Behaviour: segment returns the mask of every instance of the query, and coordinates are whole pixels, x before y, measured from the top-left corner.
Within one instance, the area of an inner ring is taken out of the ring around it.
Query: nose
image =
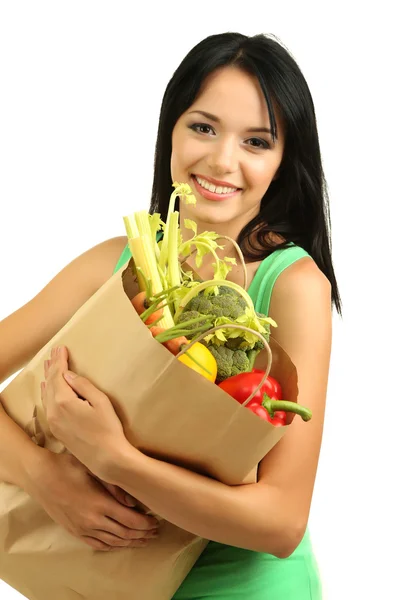
[[[226,137],[215,141],[208,157],[208,167],[217,175],[221,175],[227,173],[234,173],[238,168],[238,149],[234,139],[230,137]]]

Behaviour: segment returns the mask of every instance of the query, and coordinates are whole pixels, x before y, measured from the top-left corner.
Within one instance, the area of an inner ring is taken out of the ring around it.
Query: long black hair
[[[154,172],[150,212],[159,212],[164,221],[167,213],[172,184],[170,167],[173,128],[180,117],[194,102],[200,92],[207,76],[224,66],[235,66],[257,78],[266,100],[273,138],[277,135],[276,119],[273,108],[273,101],[277,106],[284,125],[285,137],[284,153],[277,178],[272,181],[262,200],[259,214],[242,229],[237,240],[247,262],[260,261],[275,250],[287,247],[291,242],[306,250],[331,283],[332,301],[341,315],[341,302],[332,262],[330,220],[327,186],[323,170],[313,101],[306,81],[298,65],[287,49],[273,37],[261,34],[250,37],[239,33],[229,32],[209,36],[196,45],[185,57],[168,83],[162,102],[155,153]],[[273,243],[268,235],[273,232],[285,240],[281,243]]]

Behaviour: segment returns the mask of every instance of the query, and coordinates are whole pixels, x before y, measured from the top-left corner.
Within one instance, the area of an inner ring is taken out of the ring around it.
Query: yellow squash
[[[181,362],[205,377],[212,382],[215,382],[217,374],[217,363],[212,353],[207,348],[207,347],[199,342],[196,342],[190,349],[178,358]]]

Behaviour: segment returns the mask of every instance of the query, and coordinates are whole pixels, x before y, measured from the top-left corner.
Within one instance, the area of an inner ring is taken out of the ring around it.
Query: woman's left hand
[[[52,349],[50,361],[45,361],[44,369],[46,381],[41,383],[41,391],[42,399],[51,433],[81,462],[97,476],[101,473],[105,464],[116,450],[125,444],[129,443],[125,437],[122,425],[108,397],[87,379],[69,371],[68,366],[68,352],[66,347],[62,346],[58,349]]]

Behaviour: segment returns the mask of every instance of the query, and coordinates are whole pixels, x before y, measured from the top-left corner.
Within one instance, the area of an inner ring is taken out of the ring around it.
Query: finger
[[[48,362],[48,369],[50,373],[55,373],[55,372],[59,374],[65,372],[68,368],[68,352],[65,346],[60,346],[58,347],[54,347],[51,349],[50,358]]]
[[[65,360],[67,363],[69,359],[69,353],[67,347],[65,346],[60,345],[56,354],[56,355],[61,361]]]
[[[132,530],[136,530],[147,531],[158,528],[160,522],[154,517],[142,514],[132,509],[128,509],[123,506],[113,502],[105,514],[111,519],[124,526]]]
[[[97,538],[89,536],[80,536],[79,538],[86,544],[95,550],[103,552],[112,552],[119,551],[130,548],[142,548],[147,546],[150,540],[137,539],[139,540],[132,540],[125,546],[113,546],[106,543],[102,541]]]
[[[149,539],[158,537],[159,533],[158,528],[156,527],[148,530],[134,529],[129,528],[122,525],[113,520],[106,517],[99,531],[104,531],[113,535],[123,540],[127,541],[131,541],[137,539]]]
[[[103,551],[111,551],[112,547],[103,542],[96,538],[89,536],[80,536],[79,539],[80,539],[92,548],[96,550]]]
[[[48,374],[45,382],[41,382],[41,399],[47,416],[53,415],[53,413],[58,412],[60,408],[63,408],[71,404],[71,401],[76,400],[77,397],[75,393],[68,385],[60,373],[59,374],[50,367],[49,366]]]
[[[106,397],[104,393],[94,386],[88,379],[69,370],[68,370],[63,373],[63,377],[72,390],[80,397],[88,401],[91,406],[101,405],[105,401]]]
[[[54,436],[59,439],[62,434],[59,428],[60,423],[65,424],[67,417],[78,410],[81,417],[83,409],[91,410],[91,407],[87,404],[80,401],[77,405],[77,395],[71,388],[64,379],[61,372],[57,371],[57,367],[49,366],[46,381],[41,383],[41,398],[46,417],[51,431]]]
[[[133,508],[136,504],[136,500],[122,489],[115,485],[109,484],[105,482],[100,479],[97,479],[102,486],[120,503],[128,507]]]
[[[50,360],[45,361],[45,373],[46,381],[51,387],[50,393],[55,395],[61,392],[69,392],[71,398],[75,398],[75,395],[67,383],[62,375],[68,368],[68,363],[66,359],[66,355],[64,352],[63,358],[61,358],[56,348],[51,349],[51,355]]]
[[[116,547],[123,548],[129,547],[133,542],[139,542],[137,541],[146,542],[151,540],[154,536],[148,535],[144,535],[143,532],[135,532],[136,534],[129,537],[122,538],[113,534],[108,531],[104,530],[94,530],[92,535],[104,543],[110,546]]]
[[[112,534],[107,531],[100,530],[96,530],[92,533],[96,536],[96,538],[105,544],[112,547],[126,548],[132,540],[126,539],[121,538]]]

